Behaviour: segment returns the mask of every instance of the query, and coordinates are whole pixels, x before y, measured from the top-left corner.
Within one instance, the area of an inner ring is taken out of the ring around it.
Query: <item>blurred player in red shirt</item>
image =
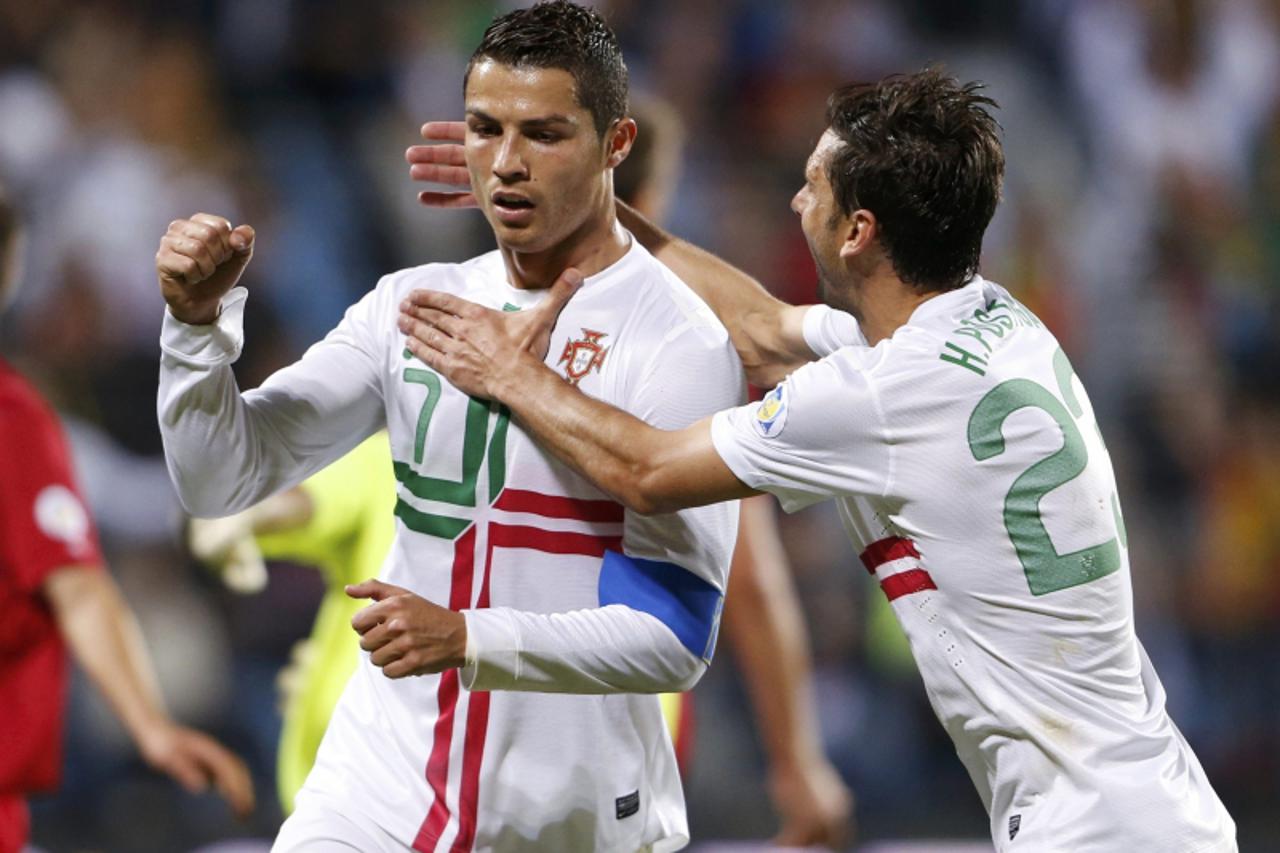
[[[55,788],[62,763],[62,731],[66,684],[66,646],[111,705],[150,767],[169,775],[190,791],[200,791],[212,783],[239,816],[246,816],[254,806],[252,782],[242,761],[208,736],[174,723],[165,710],[135,619],[105,567],[96,533],[73,478],[67,446],[53,410],[6,361],[0,358],[0,613],[0,756],[0,853],[15,853],[23,848],[30,830],[25,795]],[[0,189],[0,309],[16,273],[18,219]]]

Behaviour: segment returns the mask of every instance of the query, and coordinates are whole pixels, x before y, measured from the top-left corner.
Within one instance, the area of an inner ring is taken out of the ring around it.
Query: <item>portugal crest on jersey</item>
[[[565,377],[570,384],[575,386],[594,368],[598,373],[610,348],[600,346],[600,341],[607,334],[582,328],[584,338],[568,341],[557,363],[565,365]]]

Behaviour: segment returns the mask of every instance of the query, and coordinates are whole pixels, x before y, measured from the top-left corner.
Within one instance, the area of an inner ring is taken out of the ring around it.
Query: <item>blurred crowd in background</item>
[[[1242,850],[1280,848],[1280,447],[1280,1],[1259,0],[615,0],[598,3],[624,42],[634,92],[669,99],[685,126],[681,167],[667,221],[671,229],[744,267],[789,301],[813,301],[815,272],[789,205],[835,85],[939,63],[960,79],[982,79],[1001,107],[1008,162],[1005,198],[985,241],[982,271],[1029,303],[1058,335],[1090,392],[1118,472],[1132,558],[1138,631],[1168,690],[1170,709],[1241,828]],[[462,68],[490,18],[514,4],[460,0],[0,0],[0,178],[26,219],[23,281],[0,332],[2,350],[51,397],[64,418],[113,571],[140,616],[174,715],[213,732],[246,755],[258,779],[260,809],[250,825],[234,825],[220,801],[191,797],[143,768],[124,734],[84,685],[74,687],[63,791],[34,801],[34,842],[50,850],[175,851],[234,836],[271,837],[280,819],[272,783],[278,725],[276,676],[312,618],[322,583],[305,568],[282,568],[261,595],[237,598],[191,561],[182,542],[183,519],[164,470],[154,412],[161,302],[152,259],[169,220],[203,210],[257,227],[257,254],[245,277],[251,298],[240,384],[250,388],[324,334],[383,273],[433,260],[459,261],[492,246],[481,215],[420,208],[402,156],[424,120],[460,117]],[[782,519],[813,641],[818,706],[828,753],[859,796],[860,838],[987,835],[981,805],[927,701],[893,616],[850,550],[829,507]],[[697,688],[697,746],[687,790],[695,839],[767,837],[773,828],[757,747],[728,654]]]

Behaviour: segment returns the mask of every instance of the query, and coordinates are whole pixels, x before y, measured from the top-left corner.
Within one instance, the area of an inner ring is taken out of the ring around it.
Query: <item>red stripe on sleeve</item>
[[[899,537],[890,537],[874,542],[865,549],[860,556],[862,562],[869,572],[874,574],[876,569],[883,564],[906,557],[920,557],[919,553],[910,539]]]
[[[883,579],[880,585],[890,602],[902,596],[926,590],[937,590],[936,585],[928,572],[922,569],[912,569],[889,576]]]

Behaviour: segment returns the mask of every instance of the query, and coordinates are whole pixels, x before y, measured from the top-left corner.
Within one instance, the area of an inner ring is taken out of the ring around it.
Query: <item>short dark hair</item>
[[[914,74],[890,76],[875,83],[852,84],[836,90],[828,100],[827,126],[842,141],[829,156],[826,168],[838,209],[845,217],[862,208],[874,214],[880,226],[880,239],[899,279],[922,290],[949,290],[965,284],[978,270],[983,235],[1000,199],[1004,162],[998,124],[986,108],[999,108],[994,100],[978,93],[984,86],[975,82],[964,84],[932,68]]]
[[[470,58],[464,78],[464,91],[472,69],[479,61],[487,59],[509,66],[565,70],[574,78],[576,102],[592,114],[597,133],[602,137],[612,123],[627,115],[628,75],[617,36],[597,12],[566,0],[553,0],[510,12],[495,19],[486,30],[481,42]]]

